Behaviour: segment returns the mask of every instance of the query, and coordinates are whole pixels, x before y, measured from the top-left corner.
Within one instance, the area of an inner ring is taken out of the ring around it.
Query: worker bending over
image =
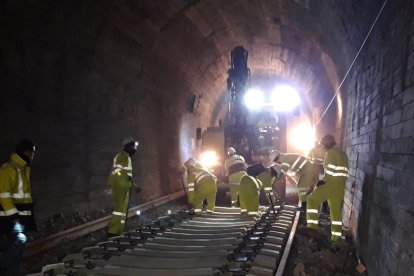
[[[227,151],[228,158],[225,162],[225,173],[228,178],[228,182],[230,183],[231,201],[231,206],[236,207],[237,205],[239,190],[240,181],[242,177],[246,175],[247,165],[243,156],[236,154],[236,150],[232,147],[229,147]]]
[[[195,174],[189,174],[188,171],[187,167],[188,167],[190,163],[195,164],[195,167],[200,169],[204,168],[200,162],[193,158],[189,158],[184,164],[182,168],[182,174],[183,172],[182,178],[183,184],[186,192],[188,205],[189,205],[189,208],[193,208],[193,204],[195,195],[195,187],[194,182],[195,178]]]
[[[202,213],[202,209],[204,200],[207,200],[207,209],[212,212],[214,211],[216,199],[217,187],[217,178],[206,169],[204,168],[200,168],[200,165],[195,159],[191,158],[183,164],[187,170],[189,182],[193,179],[194,187],[194,198],[192,202],[194,209],[194,213],[198,214]]]
[[[321,139],[320,143],[327,151],[325,156],[323,165],[324,169],[324,176],[316,188],[308,197],[307,211],[306,215],[307,221],[307,227],[318,229],[318,211],[321,203],[327,200],[330,209],[331,227],[331,241],[337,241],[341,240],[342,232],[342,220],[341,207],[344,196],[345,185],[348,175],[348,159],[347,154],[334,145],[336,145],[335,138],[331,135],[326,135]]]

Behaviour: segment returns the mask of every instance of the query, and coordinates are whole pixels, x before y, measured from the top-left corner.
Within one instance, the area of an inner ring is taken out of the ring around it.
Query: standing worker
[[[331,222],[331,241],[337,241],[341,240],[342,232],[342,220],[341,207],[344,196],[345,185],[348,175],[348,158],[347,154],[334,145],[336,145],[335,138],[331,135],[326,135],[321,139],[320,143],[327,151],[325,157],[323,166],[325,172],[322,180],[318,183],[317,187],[308,197],[307,214],[306,212],[307,223],[307,227],[317,229],[318,227],[318,211],[321,203],[327,200],[329,205]]]
[[[184,164],[187,170],[189,179],[193,179],[194,187],[194,197],[192,202],[194,209],[194,213],[198,214],[202,213],[202,209],[204,200],[207,200],[207,209],[212,212],[214,211],[216,199],[217,187],[217,183],[216,185],[217,178],[207,170],[203,168],[200,168],[200,165],[195,159],[191,158]]]
[[[113,166],[109,178],[108,183],[112,191],[112,196],[114,209],[112,213],[112,217],[108,227],[108,236],[116,236],[121,234],[124,229],[127,216],[130,190],[133,184],[132,179],[132,167],[131,158],[137,150],[139,143],[131,137],[129,137],[123,140],[123,151],[122,151],[116,155],[113,161]],[[140,192],[140,188],[136,186],[136,193]]]
[[[18,276],[21,272],[21,266],[23,259],[23,251],[27,238],[24,231],[35,231],[37,230],[33,212],[33,202],[31,194],[30,175],[30,165],[34,156],[35,150],[35,145],[31,140],[24,139],[17,143],[15,150],[12,154],[9,161],[0,167],[0,240],[6,234],[7,240],[4,246],[4,252],[0,252],[0,274]]]
[[[297,154],[289,153],[280,153],[272,160],[280,165],[280,173],[275,180],[276,182],[282,179],[288,171],[296,173],[299,177],[298,183],[297,185],[299,201],[300,202],[299,206],[305,211],[306,209],[307,193],[313,182],[314,176],[313,170],[313,166],[306,157]]]
[[[229,147],[227,151],[228,158],[225,162],[225,172],[227,177],[228,175],[228,180],[231,186],[230,188],[231,196],[231,206],[236,207],[237,205],[239,190],[240,181],[243,176],[246,175],[246,171],[247,167],[244,157],[240,155],[236,154],[236,150],[233,147]]]

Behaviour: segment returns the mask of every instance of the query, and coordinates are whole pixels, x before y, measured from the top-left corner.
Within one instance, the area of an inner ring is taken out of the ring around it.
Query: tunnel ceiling
[[[339,82],[339,78],[347,69],[379,4],[377,0],[367,1],[355,5],[354,1],[324,1],[296,0],[282,1],[260,0],[180,0],[158,1],[146,0],[134,1],[130,0],[98,1],[68,1],[58,2],[46,0],[32,3],[28,1],[23,10],[17,3],[12,14],[19,14],[23,20],[9,28],[10,32],[20,29],[17,41],[24,45],[26,40],[45,48],[63,48],[72,51],[78,49],[84,55],[85,48],[92,57],[88,59],[101,69],[99,73],[120,81],[127,86],[136,87],[137,83],[142,91],[147,92],[154,98],[164,99],[174,112],[182,112],[189,94],[196,94],[200,102],[197,112],[209,117],[206,121],[215,122],[224,109],[222,95],[225,90],[230,52],[236,46],[241,45],[249,51],[248,65],[253,78],[275,77],[296,83],[301,89],[305,98],[305,105],[309,114],[316,108],[322,113]],[[359,16],[366,14],[366,23],[355,27],[349,19],[358,12]],[[52,34],[59,39],[52,41],[47,38]],[[7,22],[7,11],[4,18]]]
[[[305,102],[309,113],[311,108],[323,109],[331,98],[333,91],[338,85],[337,73],[346,70],[342,66],[349,65],[347,47],[353,47],[340,36],[346,33],[346,14],[336,16],[346,1],[337,2],[324,1],[316,5],[307,0],[285,1],[210,1],[115,1],[117,14],[111,17],[112,23],[142,49],[141,56],[136,60],[145,74],[153,78],[148,83],[162,84],[165,77],[165,95],[179,93],[194,93],[202,98],[200,107],[203,114],[218,114],[207,105],[203,105],[203,100],[207,102],[214,101],[221,107],[223,102],[218,94],[225,90],[230,51],[234,46],[243,45],[249,52],[248,64],[252,74],[252,79],[265,76],[283,78],[298,84],[306,98]],[[172,91],[171,83],[176,84],[177,92]],[[211,118],[212,124],[218,118]]]

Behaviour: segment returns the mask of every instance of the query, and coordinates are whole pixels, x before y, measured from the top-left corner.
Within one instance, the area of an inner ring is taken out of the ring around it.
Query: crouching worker
[[[33,213],[33,202],[31,194],[30,177],[30,165],[35,152],[35,144],[28,140],[22,140],[16,146],[15,151],[11,156],[9,161],[0,168],[0,243],[6,237],[5,244],[1,244],[2,252],[0,252],[0,275],[11,275],[16,276],[21,275],[21,266],[23,259],[23,251],[27,238],[24,231],[37,231]]]
[[[231,206],[236,208],[238,200],[239,188],[241,178],[246,175],[247,165],[243,156],[236,154],[236,150],[232,147],[229,147],[227,151],[228,158],[225,162],[225,168],[226,176],[228,176],[228,181],[231,185],[230,189],[231,197]]]
[[[267,168],[260,164],[255,164],[247,168],[247,175],[243,176],[240,182],[240,204],[241,212],[253,215],[253,214],[257,214],[259,207],[259,203],[260,189],[264,189],[269,205],[273,207],[276,202],[276,198],[274,194],[272,185],[273,177],[277,176],[277,173],[273,166]]]
[[[195,213],[198,214],[202,213],[202,209],[204,200],[208,201],[207,202],[207,209],[212,212],[214,211],[216,199],[217,187],[217,178],[206,169],[201,167],[201,165],[195,159],[191,158],[183,164],[186,167],[188,175],[188,184],[191,184],[191,179],[193,179],[194,187],[194,197],[192,201]]]
[[[306,209],[306,203],[309,190],[313,183],[314,179],[314,168],[313,166],[306,157],[297,154],[291,153],[277,153],[273,161],[280,164],[280,168],[281,172],[276,179],[276,182],[282,179],[288,171],[294,172],[299,178],[297,186],[298,191],[298,195],[300,203],[299,205],[304,212]]]

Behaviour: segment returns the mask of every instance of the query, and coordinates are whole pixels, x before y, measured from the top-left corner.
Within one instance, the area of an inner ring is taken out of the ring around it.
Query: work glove
[[[316,187],[318,187],[324,185],[326,182],[323,180],[319,180],[317,184],[316,183]]]
[[[14,240],[14,243],[17,245],[21,245],[26,243],[27,239],[26,235],[24,233],[24,225],[17,221],[14,221],[13,224],[12,228],[12,232]]]

